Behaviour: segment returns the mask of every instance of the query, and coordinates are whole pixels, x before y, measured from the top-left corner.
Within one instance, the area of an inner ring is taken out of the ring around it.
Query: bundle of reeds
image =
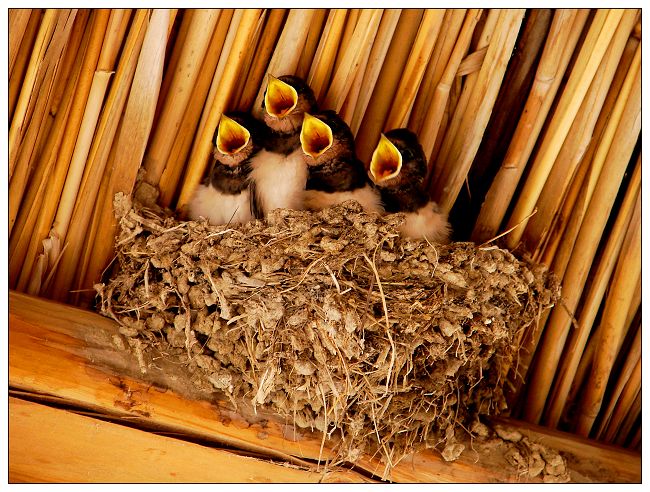
[[[528,420],[631,446],[640,446],[639,320],[640,300],[639,216],[640,172],[640,12],[632,9],[564,9],[536,11],[517,9],[178,9],[10,9],[9,14],[9,276],[10,288],[88,307],[94,296],[93,286],[113,259],[115,230],[114,193],[153,193],[160,204],[182,212],[208,165],[214,131],[221,113],[234,109],[259,113],[267,75],[299,74],[312,86],[321,107],[338,110],[355,134],[358,157],[367,164],[382,131],[405,126],[417,133],[429,160],[430,194],[457,224],[457,240],[493,241],[528,254],[553,270],[563,284],[563,301],[521,334],[522,352],[511,390],[511,404]],[[516,45],[521,60],[510,63]]]

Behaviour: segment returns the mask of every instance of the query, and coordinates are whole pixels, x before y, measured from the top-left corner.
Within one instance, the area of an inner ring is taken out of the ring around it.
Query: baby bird
[[[431,242],[446,244],[450,242],[451,228],[446,214],[440,212],[437,204],[429,199],[424,187],[427,170],[426,158],[415,134],[406,128],[392,130],[382,135],[371,159],[369,173],[380,193],[385,210],[390,213],[403,212],[407,215],[400,231],[405,237],[418,239],[425,238]]]
[[[300,136],[301,145],[309,172],[304,197],[304,208],[311,210],[319,210],[352,199],[360,203],[366,212],[382,213],[381,199],[377,190],[370,185],[363,163],[356,157],[353,136],[347,124],[332,109],[313,114],[305,113]]]
[[[213,152],[213,160],[210,171],[202,184],[198,186],[188,206],[188,217],[193,220],[204,217],[213,225],[221,225],[231,223],[243,223],[253,218],[250,205],[249,180],[252,160],[261,149],[259,141],[261,124],[245,113],[233,113],[228,116],[222,114],[215,136]]]
[[[300,145],[300,133],[304,111],[314,111],[316,103],[313,93],[306,83],[296,76],[285,76],[276,78],[269,74],[267,87],[263,101],[263,121],[266,127],[262,149],[251,162],[251,197],[253,214],[258,218],[265,217],[272,209],[281,208],[302,209],[302,197],[307,177],[307,169],[302,157]]]

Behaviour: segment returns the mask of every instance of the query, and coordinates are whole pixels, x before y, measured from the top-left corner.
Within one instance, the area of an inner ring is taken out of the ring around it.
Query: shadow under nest
[[[364,213],[355,201],[317,212],[277,209],[268,218],[234,226],[212,226],[204,222],[178,222],[170,212],[154,207],[148,208],[119,195],[115,198],[120,228],[116,242],[117,258],[110,281],[96,285],[102,314],[114,318],[144,366],[143,352],[173,359],[185,365],[197,387],[225,394],[237,409],[238,403],[264,407],[298,428],[319,430],[340,461],[355,462],[362,452],[381,457],[388,469],[420,447],[436,447],[448,461],[459,456],[464,446],[456,444],[455,432],[469,429],[480,415],[495,415],[507,409],[503,387],[516,371],[518,344],[524,329],[535,324],[541,312],[558,300],[559,286],[543,267],[524,262],[496,246],[478,247],[471,243],[453,243],[445,246],[400,237],[396,230],[403,219],[401,214],[382,216]]]

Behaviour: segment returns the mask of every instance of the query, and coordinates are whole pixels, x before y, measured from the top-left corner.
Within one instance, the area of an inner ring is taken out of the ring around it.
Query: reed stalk
[[[98,280],[103,270],[109,262],[113,252],[116,223],[114,213],[113,200],[116,193],[121,192],[128,196],[133,191],[138,170],[141,165],[150,134],[162,79],[164,59],[169,31],[170,13],[169,9],[153,9],[145,34],[121,123],[112,149],[113,159],[109,160],[111,170],[106,189],[105,199],[99,210],[99,222],[101,226],[94,239],[92,248],[93,254],[86,273],[86,278],[90,278],[93,282]]]
[[[362,9],[356,8],[348,9],[348,11],[345,26],[343,30],[339,45],[337,47],[337,51],[332,71],[333,75],[337,72],[348,49],[349,44],[357,27],[361,12]]]
[[[65,301],[75,279],[82,267],[81,260],[84,256],[83,249],[92,245],[92,241],[88,241],[88,229],[96,204],[104,204],[98,199],[100,185],[106,170],[109,152],[115,138],[119,121],[124,109],[134,75],[139,53],[144,39],[147,12],[141,10],[136,12],[113,80],[96,129],[86,163],[66,237],[67,246],[57,270],[53,286],[54,297]],[[107,59],[104,63],[115,63],[116,59]],[[102,69],[109,69],[113,66],[102,65]],[[107,41],[114,36],[107,34]],[[111,42],[104,44],[110,47]],[[117,33],[118,36],[126,33]],[[106,52],[102,48],[102,54]]]
[[[54,9],[47,9],[41,22],[26,71],[22,82],[19,96],[9,130],[9,176],[11,180],[15,168],[18,151],[27,126],[29,122],[28,111],[31,102],[33,110],[33,104],[36,99],[33,94],[37,94],[45,74],[44,59],[60,16],[64,16],[66,12],[60,12]]]
[[[625,417],[618,433],[614,440],[614,445],[622,446],[627,442],[634,438],[635,433],[634,428],[635,424],[641,426],[642,391],[639,389],[632,403],[629,411]]]
[[[427,9],[424,14],[397,89],[400,98],[393,103],[385,124],[385,129],[407,127],[408,117],[412,108],[421,82],[435,46],[445,14],[445,9]]]
[[[625,233],[630,226],[633,215],[640,206],[640,194],[641,174],[640,163],[637,163],[623,201],[618,211],[616,220],[607,240],[607,242],[594,273],[590,275],[592,279],[591,287],[582,297],[582,306],[577,322],[577,327],[572,333],[564,353],[547,407],[544,419],[544,424],[551,427],[557,427],[565,405],[570,388],[574,378],[588,338],[590,334],[605,292],[610,283],[610,279],[620,253]]]
[[[499,90],[525,12],[523,9],[515,10],[508,9],[500,14],[494,36],[491,41],[482,66],[462,117],[456,137],[448,153],[440,152],[444,165],[439,181],[434,184],[435,188],[432,196],[438,203],[442,211],[449,212],[459,193],[479,146]]]
[[[301,50],[296,48],[304,45],[308,36],[310,25],[315,13],[315,9],[290,9],[287,19],[268,66],[267,72],[277,77],[279,76],[296,73],[301,54]],[[262,106],[262,102],[266,87],[265,81],[258,90],[253,109],[253,115],[257,117],[261,116]]]
[[[267,68],[287,13],[287,9],[278,9],[272,8],[269,12],[262,36],[246,80],[246,84],[237,106],[239,110],[246,111],[250,111],[254,102],[260,87],[264,82],[264,76],[267,72]]]
[[[191,146],[197,133],[197,129],[205,103],[222,50],[228,31],[229,25],[234,13],[232,9],[224,9],[221,13],[208,50],[204,59],[187,108],[170,152],[167,165],[159,182],[159,189],[160,193],[158,201],[162,206],[170,207],[179,189],[179,184]]]
[[[526,250],[532,253],[534,257],[538,257],[548,234],[549,229],[557,212],[578,164],[585,154],[604,103],[638,13],[635,9],[627,9],[624,14],[589,88],[539,196],[536,204],[537,212],[529,221],[523,232],[522,241]]]
[[[456,76],[457,70],[469,47],[474,30],[482,14],[482,9],[470,9],[467,13],[461,31],[450,55],[449,60],[436,86],[426,113],[420,133],[420,140],[427,159],[431,161],[436,140],[440,131],[452,84]]]
[[[39,218],[43,215],[43,202],[58,154],[65,132],[65,127],[70,111],[75,86],[74,81],[67,86],[49,137],[34,174],[21,205],[9,243],[9,288],[16,288],[19,274],[23,269],[23,265]],[[25,268],[32,268],[29,261]],[[37,254],[32,250],[32,255]],[[37,243],[33,243],[35,248]]]
[[[380,137],[380,133],[384,130],[385,122],[410,51],[416,36],[419,25],[423,15],[423,9],[406,9],[401,11],[400,17],[391,40],[385,59],[390,61],[382,65],[378,78],[371,96],[367,104],[367,109],[361,121],[356,139],[356,148],[358,157],[365,163],[369,163],[371,155]]]
[[[590,201],[581,227],[563,280],[563,293],[566,309],[554,309],[544,332],[544,339],[530,384],[532,390],[528,399],[525,416],[527,420],[535,422],[539,421],[571,324],[571,313],[575,312],[601,236],[621,183],[624,174],[637,141],[640,129],[640,80],[638,71],[634,78],[634,83],[617,128],[593,193],[596,198]]]
[[[547,265],[551,265],[560,245],[572,212],[583,183],[589,164],[592,160],[617,99],[628,73],[639,43],[634,37],[630,37],[601,112],[590,144],[580,164],[576,170],[571,180],[571,184],[564,197],[561,210],[554,216],[552,224],[541,252],[533,257],[533,259]]]
[[[347,95],[339,111],[339,116],[349,125],[351,124],[355,109],[358,103],[362,83],[368,66],[369,58],[372,47],[372,43],[368,43],[364,44],[360,57],[360,61]]]
[[[335,67],[335,71],[328,89],[322,103],[323,108],[332,109],[338,112],[341,108],[351,86],[358,71],[364,51],[364,47],[369,47],[377,32],[382,14],[382,9],[364,9],[359,17],[359,21],[356,24],[356,28],[348,42],[340,62]]]
[[[641,378],[641,330],[638,326],[630,351],[627,355],[625,362],[617,378],[616,384],[613,389],[610,397],[608,406],[602,414],[601,421],[595,437],[598,439],[603,439],[608,442],[612,442],[618,431],[622,423],[623,418],[629,411],[636,393],[640,390]]]
[[[156,124],[144,161],[145,174],[144,179],[153,186],[158,186],[160,178],[167,164],[175,136],[179,129],[193,90],[200,72],[202,64],[219,17],[220,11],[216,9],[198,9],[193,13],[187,36],[182,47],[179,57],[181,61],[176,67],[169,90],[169,95],[163,103],[161,114]]]
[[[204,173],[210,155],[212,138],[221,114],[226,108],[229,101],[229,97],[237,80],[237,76],[247,48],[248,40],[253,33],[260,15],[260,9],[246,9],[243,13],[231,49],[226,54],[228,60],[222,77],[213,80],[213,87],[218,84],[218,88],[214,101],[208,110],[205,126],[199,129],[199,133],[192,150],[176,209],[182,213]],[[308,14],[298,18],[304,21]],[[283,45],[281,36],[279,46]],[[287,40],[288,35],[283,39]]]
[[[21,42],[13,63],[13,68],[9,77],[8,94],[9,122],[13,119],[15,109],[19,94],[22,87],[23,81],[32,52],[32,50],[39,28],[43,14],[40,9],[33,9],[30,16],[28,24],[25,27]]]
[[[249,83],[248,74],[252,66],[253,60],[260,44],[260,40],[265,22],[269,9],[263,9],[256,26],[254,30],[254,33],[250,40],[249,48],[246,52],[240,70],[239,78],[243,82],[236,85],[233,89],[228,106],[228,111],[237,110],[239,102],[245,88]],[[254,88],[258,89],[259,85]]]
[[[313,91],[317,101],[320,103],[325,96],[334,67],[337,52],[340,45],[348,14],[347,9],[331,9],[328,15],[326,23],[308,75],[307,82]]]
[[[48,114],[51,106],[59,59],[70,37],[76,14],[76,10],[63,10],[56,18],[52,35],[40,66],[38,83],[35,87],[37,93],[31,94],[34,96],[29,105],[29,119],[25,121],[26,130],[22,136],[17,150],[14,173],[10,176],[9,187],[9,232],[10,236],[28,182],[33,172],[35,164],[49,133],[53,120]]]
[[[354,105],[353,114],[350,121],[350,127],[354,135],[357,135],[361,122],[366,111],[375,86],[377,81],[398,22],[401,14],[401,9],[385,9],[380,24],[369,54],[366,66],[362,71],[363,75],[358,92],[358,96]]]
[[[415,100],[409,118],[408,128],[417,134],[419,134],[426,115],[426,111],[430,104],[431,98],[446,66],[457,39],[464,20],[467,9],[446,9],[442,25],[428,64],[427,65]]]
[[[322,33],[326,21],[328,16],[328,10],[320,8],[315,10],[305,44],[302,51],[295,74],[296,75],[304,80],[307,80]],[[271,9],[272,13],[275,9]]]
[[[641,272],[641,236],[640,207],[638,207],[631,222],[626,235],[619,260],[613,275],[601,320],[601,327],[594,356],[592,370],[579,406],[576,430],[579,435],[588,436],[601,407],[607,384],[611,376],[611,372],[626,329],[625,322],[634,294],[634,289]]]
[[[560,151],[563,143],[582,103],[597,70],[624,13],[620,10],[610,10],[604,9],[597,11],[586,38],[547,130],[539,151],[530,169],[530,173],[516,203],[515,207],[508,222],[507,229],[519,223],[531,213]],[[517,246],[523,234],[526,222],[524,220],[524,227],[519,227],[506,237],[506,247],[513,249]]]
[[[472,240],[478,243],[488,240],[496,235],[508,209],[530,156],[550,110],[552,104],[588,16],[588,10],[558,9],[555,13],[547,39],[537,70],[534,81],[520,120],[502,163],[485,197],[472,233]]]
[[[563,277],[568,264],[573,253],[576,238],[583,223],[587,208],[592,198],[596,184],[602,173],[603,167],[628,100],[636,78],[639,72],[640,54],[638,46],[634,57],[610,115],[604,115],[607,119],[602,135],[593,149],[593,158],[585,171],[585,177],[576,183],[577,189],[577,197],[571,209],[571,214],[563,234],[562,241],[558,247],[551,264],[553,270],[559,278]]]
[[[8,54],[9,67],[8,68],[10,79],[14,65],[30,20],[33,13],[33,9],[9,9],[8,14],[9,19],[8,24],[9,45]],[[29,44],[29,39],[28,37],[26,44]]]

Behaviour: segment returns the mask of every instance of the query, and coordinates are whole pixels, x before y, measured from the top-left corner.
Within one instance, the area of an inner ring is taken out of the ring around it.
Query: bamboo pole
[[[88,227],[95,207],[105,202],[99,200],[99,190],[102,178],[105,174],[109,151],[114,141],[119,121],[124,109],[134,75],[139,53],[144,39],[147,12],[140,10],[135,14],[111,88],[102,110],[101,117],[97,126],[80,185],[66,238],[68,246],[59,265],[53,286],[54,297],[61,300],[70,299],[67,295],[82,267],[83,248],[87,247]]]
[[[520,120],[502,163],[485,197],[471,236],[473,241],[480,243],[488,240],[496,235],[511,202],[520,179],[547,117],[588,15],[588,10],[558,9],[555,13],[545,46],[539,63],[533,84]]]
[[[63,10],[55,19],[53,31],[47,48],[40,65],[38,82],[35,86],[36,94],[30,94],[29,108],[25,111],[31,113],[25,122],[26,130],[20,137],[19,147],[15,154],[14,171],[10,176],[9,187],[9,232],[10,236],[28,182],[32,174],[37,158],[46,140],[47,134],[51,128],[52,120],[46,116],[49,112],[59,59],[69,39],[76,14],[76,10]],[[24,93],[21,89],[21,98]],[[14,127],[14,119],[11,126]]]
[[[641,237],[640,208],[637,208],[624,241],[620,258],[613,276],[601,320],[600,334],[597,344],[591,373],[581,400],[579,407],[576,430],[579,435],[587,436],[590,432],[594,422],[600,410],[604,396],[607,383],[611,376],[611,371],[626,328],[625,321],[634,294],[633,290],[641,273]]]
[[[601,236],[638,137],[640,130],[640,78],[638,72],[635,76],[632,90],[630,94],[598,180],[594,190],[594,199],[590,201],[563,280],[563,292],[566,309],[554,309],[543,334],[544,339],[530,384],[530,390],[525,412],[526,420],[537,422],[540,418],[571,324],[571,313],[575,312],[579,300]]]
[[[527,222],[526,218],[533,210],[543,186],[556,159],[563,143],[607,48],[624,13],[622,10],[610,10],[604,9],[597,11],[584,43],[556,109],[537,156],[530,169],[530,173],[520,194],[507,225],[507,229],[521,223],[525,226]],[[520,241],[524,227],[520,226],[506,237],[506,246],[510,249],[514,249]]]
[[[300,58],[301,50],[295,47],[303,46],[306,41],[309,31],[311,22],[314,16],[315,9],[291,9],[268,66],[267,72],[277,77],[282,75],[293,74],[296,72]],[[263,83],[259,89],[253,107],[253,116],[260,117],[262,110],[262,102],[267,84]]]
[[[428,63],[409,118],[408,128],[412,130],[414,133],[419,134],[426,115],[426,111],[430,104],[432,96],[446,66],[459,34],[462,27],[467,9],[446,9],[444,19],[430,59]]]
[[[398,84],[423,15],[422,9],[403,9],[401,13],[387,52],[384,59],[388,61],[382,65],[378,78],[371,96],[367,104],[367,109],[361,121],[356,139],[356,149],[358,157],[365,163],[369,162],[372,153],[384,128],[384,123],[389,111],[391,102],[395,96]]]
[[[440,152],[444,164],[440,178],[436,183],[432,196],[438,203],[442,211],[449,212],[459,193],[479,146],[486,127],[519,31],[525,10],[512,10],[508,9],[500,14],[494,36],[491,41],[483,64],[465,110],[455,139],[448,153]]]
[[[425,11],[399,84],[397,90],[401,97],[395,100],[388,115],[385,125],[385,129],[407,127],[408,118],[427,66],[430,59],[438,37],[445,13],[445,9],[427,9]]]
[[[355,109],[359,99],[361,87],[368,65],[370,53],[372,49],[373,44],[372,42],[368,42],[363,45],[361,53],[359,64],[348,92],[343,102],[339,111],[339,116],[349,125],[351,124]]]
[[[155,129],[144,160],[144,167],[146,171],[144,178],[150,185],[157,186],[167,163],[174,140],[174,136],[179,128],[201,68],[201,64],[207,50],[220,13],[218,9],[199,9],[193,12],[187,37],[184,42],[179,57],[181,61],[178,65],[173,75],[169,91],[170,96],[165,99],[160,117],[156,122]]]
[[[179,189],[180,180],[192,144],[197,133],[197,128],[201,115],[222,50],[234,12],[229,8],[222,11],[200,71],[191,97],[178,132],[171,149],[166,168],[161,177],[159,184],[160,193],[158,201],[162,206],[170,207]]]
[[[328,10],[320,8],[315,10],[308,34],[298,64],[295,75],[305,80],[306,80],[309,74],[315,54],[319,44],[324,26],[328,16]]]
[[[83,60],[83,54],[86,49],[90,34],[90,29],[86,27],[90,16],[87,11],[81,11],[76,19],[75,26],[71,35],[67,53],[74,62],[66,82],[64,93],[47,142],[41,155],[32,180],[22,202],[9,242],[9,283],[12,288],[16,288],[21,272],[31,270],[42,239],[47,235],[58,204],[59,195],[67,169],[58,163],[68,158],[72,142],[64,137],[68,131],[68,124]]]
[[[585,177],[578,184],[577,197],[571,209],[571,216],[564,231],[562,242],[559,246],[551,264],[552,269],[561,279],[564,275],[565,270],[571,257],[575,240],[584,221],[585,214],[593,195],[596,184],[600,176],[619,124],[640,68],[640,46],[638,46],[627,74],[610,115],[604,128],[602,136],[594,148],[593,158],[585,172]]]
[[[11,121],[14,115],[14,112],[25,74],[31,56],[32,50],[39,28],[43,14],[41,9],[32,9],[28,24],[25,26],[20,45],[15,57],[9,79],[8,94],[9,120]]]
[[[625,415],[628,413],[633,401],[634,397],[640,388],[641,380],[641,330],[639,326],[624,364],[617,378],[616,384],[609,398],[609,404],[602,415],[601,423],[596,434],[596,439],[603,439],[608,442],[613,442],[614,438],[618,431]]]
[[[426,116],[422,124],[420,135],[420,140],[427,159],[431,162],[433,149],[439,132],[442,127],[443,116],[449,97],[450,90],[460,64],[469,47],[474,30],[482,14],[482,9],[469,9],[462,27],[444,70],[436,86],[426,113]]]
[[[366,111],[375,86],[377,81],[398,22],[401,14],[401,9],[385,9],[365,67],[363,70],[363,76],[359,87],[357,100],[354,105],[353,114],[350,121],[350,125],[353,135],[357,135],[362,120]]]
[[[523,232],[522,241],[526,250],[532,253],[534,257],[538,257],[542,246],[547,236],[553,217],[557,212],[569,185],[569,181],[586,150],[593,135],[596,124],[632,29],[638,13],[635,9],[627,9],[624,14],[589,88],[539,196],[536,204],[537,212],[529,221]]]
[[[596,149],[601,139],[607,122],[616,102],[617,98],[635,55],[636,49],[639,43],[634,37],[630,37],[613,81],[597,122],[591,142],[581,162],[571,180],[571,184],[564,197],[561,208],[554,217],[542,251],[533,259],[544,264],[551,265],[560,245],[562,237],[568,223],[587,171],[588,165],[592,160]]]
[[[260,13],[260,9],[247,9],[243,13],[232,47],[228,54],[227,69],[218,80],[218,92],[213,104],[210,106],[205,126],[201,129],[192,151],[181,190],[177,207],[182,213],[193,193],[195,188],[200,181],[208,162],[213,134],[221,114],[227,106],[230,94],[236,82],[238,72],[244,56],[248,40],[256,26]]]
[[[339,112],[357,73],[360,66],[364,48],[369,45],[374,38],[377,32],[382,14],[382,9],[364,9],[359,17],[356,27],[343,53],[337,66],[335,66],[335,71],[325,97],[322,102],[322,106],[328,109],[332,109]]]
[[[547,407],[545,415],[544,424],[551,427],[557,427],[560,418],[572,383],[590,333],[606,290],[610,283],[610,278],[620,253],[626,231],[630,226],[633,215],[640,209],[640,197],[641,173],[640,163],[637,164],[618,212],[617,217],[595,271],[591,276],[592,280],[591,288],[582,296],[582,306],[577,325],[577,329],[573,331],[563,357]]]
[[[154,9],[147,27],[121,124],[113,147],[114,157],[105,199],[100,209],[100,219],[101,229],[98,230],[92,246],[93,254],[86,275],[93,281],[97,280],[110,260],[113,251],[116,222],[113,205],[113,197],[119,192],[129,195],[133,190],[137,173],[142,161],[153,123],[153,119],[162,79],[164,59],[170,20],[170,12],[166,9]]]
[[[244,89],[237,106],[239,110],[246,111],[250,111],[260,87],[263,83],[263,78],[267,71],[267,67],[271,57],[287,13],[287,9],[280,9],[272,8],[269,12],[260,43],[256,50],[252,65],[249,71]]]

